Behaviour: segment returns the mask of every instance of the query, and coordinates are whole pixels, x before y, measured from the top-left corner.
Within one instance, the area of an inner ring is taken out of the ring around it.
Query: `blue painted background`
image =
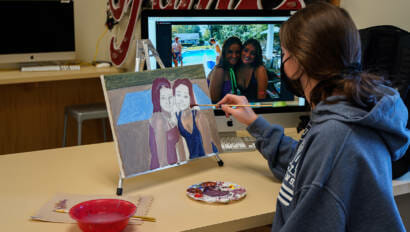
[[[151,89],[142,91],[127,93],[125,96],[117,123],[119,125],[130,123],[138,121],[147,120],[151,118],[153,110],[153,105],[151,99]],[[201,88],[197,84],[193,84],[193,89],[197,104],[211,104],[211,100]],[[213,107],[201,107],[201,109],[210,109]]]

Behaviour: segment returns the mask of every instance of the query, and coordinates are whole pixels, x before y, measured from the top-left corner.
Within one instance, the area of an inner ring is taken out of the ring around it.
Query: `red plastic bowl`
[[[116,199],[98,199],[82,202],[77,204],[70,209],[69,213],[72,218],[78,222],[78,224],[82,231],[87,232],[119,232],[123,230],[127,225],[130,217],[134,214],[136,210],[136,206],[132,203],[124,200]]]

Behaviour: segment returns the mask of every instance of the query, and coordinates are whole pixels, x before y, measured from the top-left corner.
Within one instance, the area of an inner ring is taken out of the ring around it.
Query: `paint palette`
[[[237,184],[229,182],[217,181],[208,181],[197,184],[191,185],[187,190],[187,195],[191,198],[195,200],[202,201],[209,203],[228,203],[239,200],[246,196],[246,189]]]

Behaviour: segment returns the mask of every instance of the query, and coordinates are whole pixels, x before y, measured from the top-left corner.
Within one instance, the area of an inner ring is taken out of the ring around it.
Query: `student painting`
[[[240,94],[246,96],[249,101],[253,101],[262,100],[266,98],[266,92],[268,84],[268,78],[267,71],[263,63],[262,56],[262,51],[260,43],[256,40],[251,38],[246,41],[243,45],[241,55],[241,59],[236,73],[238,88],[240,90]]]
[[[172,53],[174,65],[176,67],[178,67],[179,62],[183,67],[182,54],[182,46],[180,42],[179,41],[179,37],[175,37],[174,42],[172,45]]]
[[[226,94],[232,92],[232,86],[236,84],[235,69],[240,59],[242,44],[241,40],[237,37],[232,36],[225,40],[222,47],[222,54],[219,62],[211,71],[208,76],[208,80],[210,80],[210,84],[209,89],[212,102],[216,102],[223,98]]]
[[[409,144],[410,132],[406,129],[407,117],[407,110],[397,91],[384,85],[382,78],[362,71],[360,67],[361,59],[361,49],[359,34],[351,18],[345,10],[325,2],[319,2],[310,4],[296,13],[280,27],[280,39],[283,52],[282,71],[288,88],[296,94],[304,96],[312,108],[311,119],[299,143],[284,135],[283,128],[278,125],[272,125],[257,115],[248,107],[231,108],[227,106],[222,106],[223,110],[248,126],[248,130],[257,140],[256,144],[258,149],[266,159],[274,175],[282,181],[282,186],[278,196],[277,205],[272,231],[290,232],[297,231],[352,231],[393,232],[405,230],[393,197],[392,182],[392,161],[399,159],[405,152]],[[246,98],[242,96],[227,95],[218,104],[247,104]]]
[[[177,163],[178,161],[178,153],[181,161],[185,160],[185,155],[183,146],[177,144],[182,142],[178,131],[176,119],[174,115],[175,109],[175,103],[170,82],[165,78],[156,78],[152,85],[152,92],[153,114],[149,122],[149,142],[151,154],[150,170]],[[176,147],[179,147],[178,152]]]
[[[178,79],[174,82],[173,91],[177,108],[177,112],[176,115],[178,123],[178,128],[180,133],[185,139],[189,152],[189,158],[191,159],[201,157],[207,154],[215,153],[218,151],[212,138],[207,119],[202,116],[201,111],[191,108],[192,105],[196,103],[191,81],[187,79]]]

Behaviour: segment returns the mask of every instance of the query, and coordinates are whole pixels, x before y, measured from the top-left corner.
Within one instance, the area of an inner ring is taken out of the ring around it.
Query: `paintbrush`
[[[191,108],[197,106],[201,106],[212,107],[221,108],[222,105],[230,107],[249,107],[253,108],[264,107],[270,107],[274,106],[272,104],[262,105],[254,105],[248,104],[244,105],[238,104],[191,104],[190,106]]]
[[[156,222],[156,219],[152,217],[142,216],[140,216],[132,215],[131,218],[139,219],[143,221]],[[69,211],[65,209],[55,209],[54,212],[63,213],[69,213]]]

